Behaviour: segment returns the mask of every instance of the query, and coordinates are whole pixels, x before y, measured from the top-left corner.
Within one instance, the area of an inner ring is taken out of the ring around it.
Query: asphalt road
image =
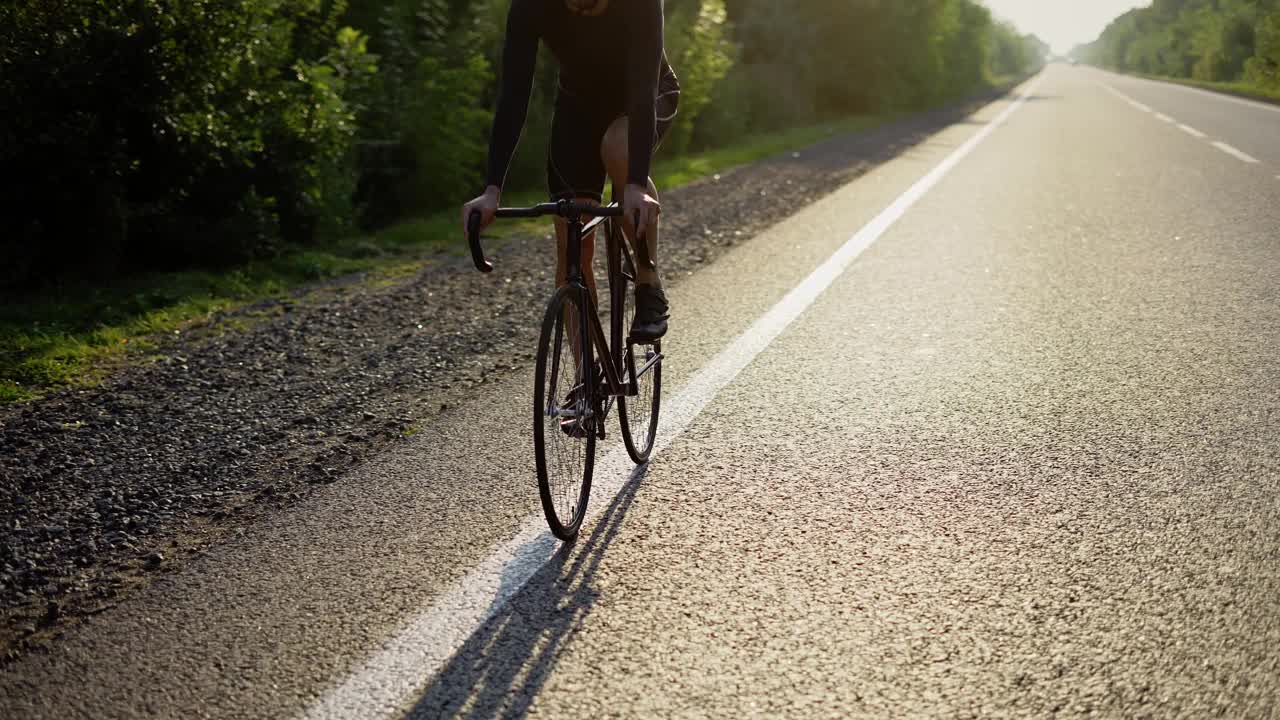
[[[594,517],[576,546],[559,548],[539,531],[527,428],[529,377],[522,371],[449,412],[409,443],[70,632],[50,653],[28,655],[0,676],[0,716],[17,718],[114,717],[655,717],[1041,716],[1278,717],[1280,703],[1280,112],[1179,88],[1055,65],[1019,96],[1000,101],[810,206],[678,284],[666,379],[670,404],[662,452],[646,470],[629,475],[611,440],[603,447]]]

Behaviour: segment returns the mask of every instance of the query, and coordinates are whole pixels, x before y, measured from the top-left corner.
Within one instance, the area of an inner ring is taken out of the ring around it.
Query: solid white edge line
[[[1181,130],[1199,139],[1203,139],[1207,138],[1207,134],[1195,128],[1185,124],[1180,123],[1176,126]]]
[[[1260,164],[1259,160],[1236,148],[1224,142],[1218,141],[1213,141],[1212,145],[1223,152],[1228,154],[1246,163],[1253,164]]]
[[[1132,76],[1120,76],[1129,79],[1160,85],[1174,89],[1204,95],[1223,101],[1272,112],[1280,112],[1280,105],[1276,105],[1219,92],[1189,86],[1175,82],[1162,81]],[[1110,74],[1115,75],[1109,71],[1104,71]]]
[[[1175,120],[1171,117],[1163,113],[1156,113],[1155,117],[1160,120],[1167,123],[1175,123]]]
[[[541,514],[526,519],[516,537],[495,547],[485,560],[437,598],[429,608],[413,618],[357,670],[304,711],[308,720],[378,717],[401,713],[416,691],[425,686],[480,627],[496,614],[555,553],[559,545],[546,530]],[[874,243],[958,164],[1024,105],[1043,80],[1041,75],[1004,110],[848,240],[839,249],[696,374],[679,393],[664,404],[664,413],[655,455],[682,433],[723,388],[810,306],[866,248]],[[617,448],[596,464],[590,520],[607,506],[635,473],[624,449]]]

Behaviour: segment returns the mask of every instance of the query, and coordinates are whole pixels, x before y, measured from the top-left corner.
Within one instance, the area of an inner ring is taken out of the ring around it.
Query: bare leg
[[[558,217],[554,220],[557,240],[556,269],[556,288],[563,287],[568,281],[568,221]],[[584,281],[591,294],[593,303],[598,303],[598,298],[592,264],[595,250],[594,231],[582,239],[580,265]],[[576,313],[566,309],[564,321],[568,332],[576,368],[581,356],[581,344],[580,321]],[[597,204],[593,198],[577,198],[576,201]]]
[[[626,186],[628,174],[628,119],[623,117],[615,120],[606,133],[601,144],[601,156],[614,187],[620,190]],[[662,283],[657,269],[659,240],[659,221],[656,215],[643,233],[648,255],[656,267],[637,267],[637,283],[644,285],[652,285],[661,287]],[[657,200],[657,188],[649,178],[647,192]],[[627,238],[635,248],[635,239],[628,234]],[[628,224],[623,223],[624,232]]]

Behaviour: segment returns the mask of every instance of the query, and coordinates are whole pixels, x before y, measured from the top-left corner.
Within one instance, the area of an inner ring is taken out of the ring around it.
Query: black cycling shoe
[[[635,289],[635,300],[636,308],[630,332],[631,340],[639,343],[652,342],[660,339],[668,332],[669,304],[662,287],[650,285],[637,285]]]
[[[560,428],[568,436],[579,439],[587,437],[594,429],[594,419],[583,420],[578,418],[563,418],[560,422]],[[576,408],[579,396],[582,392],[584,386],[578,385],[566,395],[563,408]],[[599,362],[595,362],[593,371],[595,388],[601,387],[605,383],[603,366]]]

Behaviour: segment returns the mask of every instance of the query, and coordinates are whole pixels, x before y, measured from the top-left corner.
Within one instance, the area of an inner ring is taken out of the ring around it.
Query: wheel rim
[[[629,431],[638,452],[645,454],[649,451],[654,433],[652,429],[654,393],[655,385],[660,368],[660,364],[652,367],[637,378],[638,391],[635,397],[627,397],[626,410]],[[653,358],[661,352],[657,345],[635,345],[634,350],[637,373],[645,368]]]
[[[639,462],[648,458],[657,431],[653,426],[656,397],[655,384],[660,381],[661,363],[637,378],[637,395],[624,397],[619,404],[619,414],[625,441],[634,459]],[[631,348],[635,358],[635,371],[641,371],[653,356],[661,352],[661,346],[658,342],[650,344],[637,344]],[[621,315],[624,323],[630,324],[634,313],[634,283],[627,282],[621,295]],[[626,347],[621,348],[624,362],[622,367],[626,367]],[[625,380],[631,380],[629,375]]]

